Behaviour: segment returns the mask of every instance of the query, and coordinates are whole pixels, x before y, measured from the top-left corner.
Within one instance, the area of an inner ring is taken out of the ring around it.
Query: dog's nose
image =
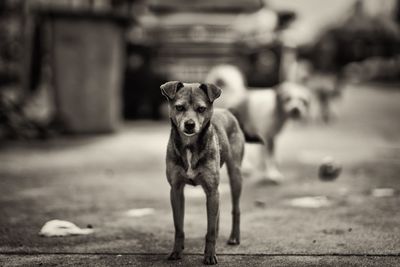
[[[290,116],[295,119],[299,118],[300,116],[300,110],[297,108],[293,108],[290,112]]]
[[[185,122],[184,126],[187,131],[192,131],[195,127],[195,122],[193,120],[189,120]]]

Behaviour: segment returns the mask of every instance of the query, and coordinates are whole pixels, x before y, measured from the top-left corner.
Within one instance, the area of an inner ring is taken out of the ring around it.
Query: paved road
[[[201,265],[204,238],[206,227],[204,196],[199,188],[186,188],[186,205],[185,228],[186,234],[185,259],[173,264],[164,260],[172,245],[173,227],[169,199],[169,189],[164,172],[164,158],[169,126],[165,123],[137,122],[127,124],[119,134],[108,136],[60,138],[48,142],[12,143],[3,146],[0,151],[0,265],[11,266],[53,265],[68,266],[84,265],[89,266],[173,266]],[[242,244],[236,248],[225,245],[230,229],[230,196],[226,176],[221,182],[221,229],[217,249],[221,266],[392,266],[400,265],[400,176],[400,91],[383,88],[359,87],[349,89],[338,107],[338,120],[329,126],[313,122],[306,126],[293,124],[288,126],[278,143],[278,157],[287,180],[280,186],[263,185],[254,177],[246,177],[242,200]],[[90,223],[95,230],[94,235],[50,238],[39,237],[37,233],[45,222],[52,219],[70,220],[83,228]],[[320,182],[317,177],[317,168],[323,155],[330,155],[343,163],[344,171],[335,182]],[[327,206],[318,208],[302,208],[291,205],[294,198],[321,196]],[[140,217],[127,216],[128,209],[153,208],[155,213]],[[394,188],[394,196],[377,197],[372,194],[376,188]],[[246,166],[250,166],[255,157],[255,146],[248,145],[246,149]]]

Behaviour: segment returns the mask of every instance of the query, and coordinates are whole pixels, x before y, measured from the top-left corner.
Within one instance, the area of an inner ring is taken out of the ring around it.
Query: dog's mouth
[[[189,137],[195,135],[196,133],[196,123],[192,120],[188,120],[183,124],[182,131],[184,135]]]
[[[196,133],[195,132],[191,132],[183,131],[183,134],[188,137],[194,136]]]

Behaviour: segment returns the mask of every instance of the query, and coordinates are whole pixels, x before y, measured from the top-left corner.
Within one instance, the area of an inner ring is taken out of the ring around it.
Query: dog
[[[175,231],[175,239],[172,252],[169,256],[168,260],[177,260],[181,258],[184,247],[184,186],[188,184],[193,186],[200,185],[206,193],[207,219],[207,232],[205,240],[205,246],[204,263],[208,265],[217,264],[217,259],[215,252],[215,247],[219,226],[219,196],[218,187],[220,179],[219,170],[222,165],[226,164],[228,172],[232,196],[232,230],[228,241],[228,245],[238,245],[240,241],[240,215],[239,202],[242,184],[241,165],[244,153],[244,136],[235,117],[227,110],[213,108],[213,103],[221,94],[221,89],[214,84],[184,83],[177,81],[166,82],[161,87],[161,93],[167,98],[169,105],[169,114],[171,126],[170,136],[167,148],[166,165],[167,179],[171,187],[170,195]]]
[[[279,170],[275,158],[275,139],[282,130],[287,121],[290,119],[298,120],[307,117],[311,100],[311,96],[309,91],[306,87],[299,84],[289,82],[285,82],[279,85],[273,90],[248,90],[244,87],[239,89],[235,81],[244,76],[238,76],[223,65],[212,68],[205,80],[209,83],[218,83],[223,91],[233,92],[232,97],[236,97],[241,98],[233,105],[223,106],[231,111],[237,119],[244,133],[247,142],[263,144],[260,151],[257,175],[261,175],[264,181],[277,184],[283,180],[283,175]],[[236,68],[233,65],[228,68]],[[243,80],[240,84],[246,84]]]

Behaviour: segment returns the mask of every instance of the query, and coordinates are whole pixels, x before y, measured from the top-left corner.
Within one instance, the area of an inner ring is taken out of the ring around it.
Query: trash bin
[[[112,132],[117,130],[122,118],[121,99],[121,91],[125,48],[123,32],[126,18],[113,16],[108,13],[99,13],[70,10],[54,10],[44,12],[47,23],[51,23],[51,54],[53,79],[55,94],[56,112],[68,133],[91,133]]]

